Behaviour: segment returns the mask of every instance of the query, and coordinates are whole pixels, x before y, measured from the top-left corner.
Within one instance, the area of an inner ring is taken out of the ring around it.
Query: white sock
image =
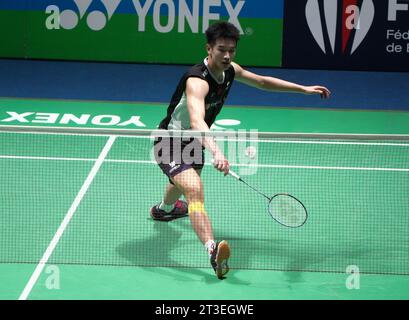
[[[165,204],[163,200],[159,206],[159,209],[162,210],[163,210],[168,213],[174,209],[174,204],[168,205]]]
[[[210,258],[212,254],[212,253],[215,248],[216,244],[214,240],[210,240],[205,243],[205,247],[209,255]]]

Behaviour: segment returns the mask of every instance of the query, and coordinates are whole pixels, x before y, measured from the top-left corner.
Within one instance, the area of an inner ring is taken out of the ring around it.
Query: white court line
[[[95,162],[96,160],[97,159],[85,158],[70,158],[54,157],[50,157],[30,156],[20,156],[4,155],[0,155],[0,159],[13,159],[40,160],[46,160],[65,161],[90,161]]]
[[[107,129],[107,131],[111,130],[111,132],[103,133],[93,133],[91,128],[85,128],[67,127],[74,132],[52,132],[30,131],[30,129],[45,128],[58,130],[60,127],[48,127],[26,126],[15,126],[20,128],[24,128],[28,131],[0,131],[0,133],[13,133],[28,134],[51,135],[87,136],[100,137],[106,137],[114,134],[116,137],[138,139],[146,139],[153,140],[156,135],[138,135],[138,131],[147,131],[149,130],[129,129],[120,129],[116,128],[112,129]],[[221,141],[228,141],[228,140],[240,142],[267,143],[301,144],[312,144],[335,145],[355,145],[380,146],[409,147],[408,143],[373,142],[363,142],[341,141],[328,141],[306,140],[274,140],[277,138],[265,139],[241,138],[239,132],[237,137],[228,137],[221,139],[216,137],[216,140]],[[290,134],[303,136],[314,135],[323,135],[319,138],[323,140],[327,139],[330,140],[327,136],[336,137],[337,135],[341,136],[338,140],[347,140],[347,136],[358,136],[378,136],[380,141],[384,137],[390,137],[393,141],[393,136],[404,136],[409,138],[409,135],[379,134],[341,134],[325,133],[321,134],[317,133],[311,133],[307,134],[303,133],[292,133]],[[134,135],[126,135],[118,133],[122,131],[134,131]],[[80,129],[91,129],[86,133],[82,133]],[[79,129],[77,134],[74,129]],[[253,135],[257,136],[257,132]],[[263,134],[263,131],[258,133]],[[1,124],[0,129],[3,127]],[[210,131],[211,136],[212,131]]]
[[[58,242],[66,228],[77,208],[92,182],[113,144],[116,138],[115,136],[110,136],[108,140],[97,159],[94,165],[77,195],[63,220],[46,250],[43,255],[31,277],[25,287],[18,300],[26,300],[31,291],[33,287],[37,281],[44,267],[55,248]]]
[[[270,168],[278,168],[301,169],[307,169],[330,170],[335,170],[376,171],[386,171],[405,172],[409,172],[409,168],[397,168],[375,167],[352,167],[330,166],[316,166],[294,165],[286,165],[264,164],[245,164],[231,163],[230,166],[245,167]],[[96,159],[80,158],[67,158],[41,157],[19,156],[4,156],[0,155],[0,159],[8,159],[37,160],[46,160],[69,161],[96,161]],[[156,164],[156,162],[148,160],[130,160],[108,159],[104,159],[104,162],[118,163],[141,164]],[[210,163],[206,162],[205,165],[211,165]]]
[[[315,166],[308,166],[286,165],[274,165],[252,164],[248,164],[250,165],[242,164],[232,164],[232,166],[246,167],[250,167],[273,168],[279,168],[302,169],[308,169],[331,170],[352,170],[375,171],[390,171],[405,172],[409,172],[409,168],[397,168],[363,167],[343,167]]]
[[[309,166],[287,165],[261,164],[243,164],[231,163],[230,166],[245,167],[270,168],[279,168],[302,169],[309,169],[332,170],[354,170],[377,171],[392,171],[405,172],[409,172],[409,167],[408,169],[404,168],[390,168],[368,167],[340,167],[318,166]],[[151,164],[156,164],[156,161],[136,160],[121,160],[107,159],[106,162],[128,163]],[[205,165],[212,165],[206,162]]]
[[[376,146],[388,146],[405,147],[409,147],[409,144],[401,143],[383,143],[377,142],[379,143],[373,142],[357,142],[335,141],[321,141],[299,140],[269,140],[245,139],[236,139],[235,141],[251,143],[255,142],[270,143],[293,144],[312,144],[335,145],[353,145]],[[224,140],[219,141],[228,141],[228,139]],[[218,140],[220,139],[215,139]]]

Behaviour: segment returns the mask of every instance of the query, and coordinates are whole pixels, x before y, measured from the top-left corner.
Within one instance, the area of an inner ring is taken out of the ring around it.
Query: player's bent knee
[[[193,202],[189,203],[188,208],[189,215],[195,213],[208,216],[206,210],[205,212],[204,203],[199,201],[197,202]]]

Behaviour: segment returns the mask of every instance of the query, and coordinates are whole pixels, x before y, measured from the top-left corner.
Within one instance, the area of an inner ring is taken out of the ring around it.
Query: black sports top
[[[185,92],[187,79],[191,77],[197,77],[206,81],[209,86],[209,91],[205,98],[205,121],[210,128],[220,111],[227,97],[235,76],[235,72],[233,66],[230,66],[224,73],[224,81],[218,82],[207,67],[207,57],[203,62],[192,67],[182,76],[169,104],[167,111],[167,115],[161,122],[159,126],[160,129],[181,130],[191,129],[189,113],[187,107],[187,101]]]

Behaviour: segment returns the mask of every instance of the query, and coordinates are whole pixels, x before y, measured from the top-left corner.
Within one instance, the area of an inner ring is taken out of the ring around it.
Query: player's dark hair
[[[238,29],[232,24],[228,22],[221,21],[213,24],[206,30],[206,34],[207,42],[210,45],[214,45],[217,39],[223,38],[226,39],[231,39],[235,41],[236,43],[239,41],[240,37],[240,33]]]

